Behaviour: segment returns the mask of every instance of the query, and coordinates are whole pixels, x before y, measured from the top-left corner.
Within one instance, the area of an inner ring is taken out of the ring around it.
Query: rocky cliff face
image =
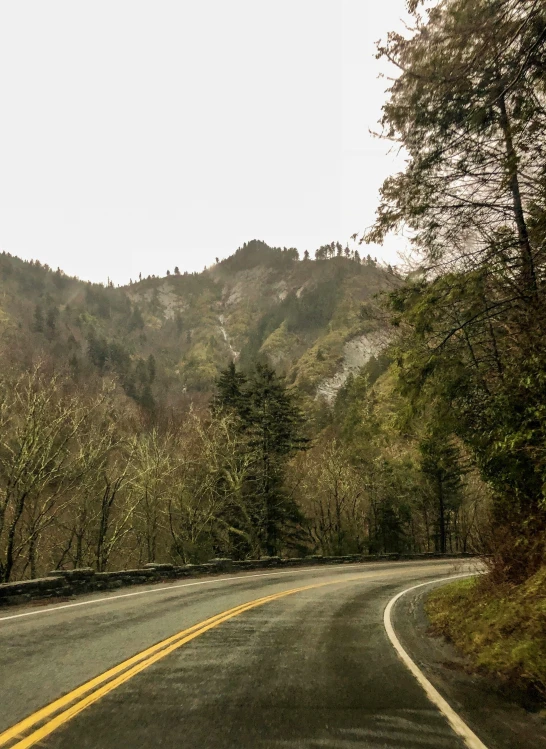
[[[332,404],[340,388],[344,385],[351,374],[356,375],[362,367],[368,363],[374,357],[378,357],[385,348],[389,339],[388,330],[377,330],[368,334],[359,335],[346,342],[343,349],[343,357],[339,367],[333,376],[324,379],[317,385],[317,396],[325,399],[328,404]]]
[[[29,353],[38,351],[69,363],[80,377],[91,371],[116,374],[132,397],[149,397],[150,393],[209,392],[220,369],[234,359],[244,368],[264,358],[310,398],[323,397],[330,403],[350,373],[358,370],[373,355],[377,355],[387,340],[384,328],[378,320],[376,295],[400,284],[400,279],[369,259],[363,263],[342,255],[314,260],[299,260],[296,251],[271,248],[260,242],[250,242],[225,261],[199,274],[178,274],[160,278],[150,277],[121,289],[88,284],[36,263],[25,263],[8,255],[0,256],[0,329],[4,340],[23,342]]]

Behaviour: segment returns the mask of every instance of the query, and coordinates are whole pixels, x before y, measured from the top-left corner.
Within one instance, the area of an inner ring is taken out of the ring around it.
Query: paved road
[[[16,738],[0,738],[0,748],[38,746],[53,749],[138,749],[145,746],[184,749],[335,749],[363,747],[371,749],[462,749],[463,745],[397,657],[385,633],[382,620],[384,606],[393,595],[411,585],[462,571],[451,562],[402,563],[337,567],[222,578],[139,590],[136,596],[108,595],[99,602],[76,606],[57,605],[51,610],[22,608],[0,611],[0,732],[123,661],[184,630],[242,604],[302,587],[300,592],[282,596],[211,625],[208,630],[150,664],[93,703],[82,709],[92,691],[76,694],[74,717],[60,719],[56,727],[50,722],[70,706],[30,723]],[[34,611],[30,616],[6,617]]]

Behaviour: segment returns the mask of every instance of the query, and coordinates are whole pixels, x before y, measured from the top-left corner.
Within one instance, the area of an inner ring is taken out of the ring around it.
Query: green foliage
[[[339,392],[334,405],[333,423],[327,427],[326,440],[334,433],[344,446],[345,453],[360,479],[363,495],[361,500],[364,526],[360,533],[371,553],[414,551],[432,551],[441,552],[479,548],[481,525],[486,517],[489,495],[474,471],[467,475],[461,446],[453,436],[449,420],[443,421],[432,407],[415,419],[405,395],[401,395],[396,366],[391,360],[393,352],[388,351],[377,360],[371,360],[356,376],[351,374]]]
[[[265,243],[259,240],[252,240],[241,247],[231,256],[220,263],[222,267],[234,271],[247,270],[260,265],[261,266],[279,269],[290,267],[299,257],[298,251],[294,248],[274,248],[270,247]]]
[[[494,492],[494,536],[502,551],[496,558],[498,573],[518,582],[532,574],[542,562],[546,547],[544,493],[546,481],[546,438],[544,416],[546,357],[545,318],[546,262],[546,192],[544,188],[544,146],[546,117],[543,109],[546,13],[545,5],[528,0],[448,0],[433,7],[424,19],[416,16],[415,32],[408,38],[392,33],[378,52],[398,64],[401,74],[392,85],[382,120],[386,136],[402,144],[408,155],[406,170],[384,181],[376,222],[367,240],[380,242],[388,231],[407,225],[427,267],[415,281],[391,293],[392,318],[401,335],[394,352],[399,391],[410,403],[407,416],[442,423],[445,434],[456,434]]]
[[[439,588],[428,597],[426,609],[435,632],[447,637],[467,654],[475,668],[487,672],[506,687],[539,696],[543,701],[546,694],[546,640],[544,636],[546,624],[546,604],[543,593],[546,582],[546,570],[543,566],[521,586],[507,585],[493,587],[488,582],[473,579],[461,581]]]
[[[285,474],[287,460],[296,452],[305,448],[308,441],[303,435],[304,420],[302,414],[284,383],[271,368],[264,364],[258,364],[249,379],[236,370],[234,363],[222,372],[218,381],[214,410],[226,410],[237,416],[236,427],[244,437],[249,457],[245,492],[248,504],[264,548],[268,554],[277,554],[285,545],[290,535],[290,531],[300,518],[297,506],[285,489]]]
[[[213,408],[217,411],[224,409],[234,412],[241,420],[244,425],[248,418],[248,407],[246,387],[248,382],[247,378],[242,372],[238,371],[234,362],[232,361],[225,370],[222,370],[216,384],[216,393],[213,402]]]
[[[434,500],[435,509],[436,539],[436,550],[442,553],[447,552],[447,541],[450,522],[452,522],[461,499],[461,477],[462,471],[459,452],[450,435],[438,425],[434,425],[433,429],[419,442],[421,472],[425,478]]]
[[[35,306],[34,315],[33,330],[40,333],[44,331],[44,319],[42,307],[39,304]]]
[[[143,317],[139,307],[135,306],[132,311],[131,315],[128,322],[128,331],[131,332],[135,330],[142,330],[145,325]]]
[[[110,296],[107,289],[100,287],[95,287],[89,283],[86,289],[86,301],[87,307],[91,314],[100,318],[110,318],[111,314],[110,301]]]
[[[537,533],[533,543],[526,541],[530,521],[537,530],[544,525],[542,502],[546,473],[544,414],[546,355],[541,337],[535,334],[542,325],[540,313],[522,328],[518,320],[519,312],[500,304],[492,318],[487,312],[491,274],[473,274],[449,274],[430,283],[411,286],[395,294],[391,301],[398,324],[404,326],[404,335],[396,349],[397,375],[400,391],[410,400],[417,415],[429,411],[432,404],[445,428],[458,436],[471,451],[482,475],[494,491],[496,525],[520,528],[513,538],[514,547],[500,563],[506,575],[518,580],[533,572],[541,557],[542,536]]]
[[[264,314],[255,326],[251,329],[248,342],[241,354],[243,364],[251,362],[256,358],[263,344],[272,333],[283,325],[288,333],[303,335],[317,333],[328,325],[339,301],[341,279],[320,282],[310,289],[303,292],[299,298],[293,291],[282,302]]]

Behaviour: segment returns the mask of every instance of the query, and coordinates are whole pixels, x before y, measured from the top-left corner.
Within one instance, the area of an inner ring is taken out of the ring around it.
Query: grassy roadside
[[[520,586],[492,586],[486,577],[459,581],[437,589],[429,595],[425,607],[434,633],[445,636],[467,655],[476,669],[494,676],[505,686],[529,693],[546,702],[546,566]]]

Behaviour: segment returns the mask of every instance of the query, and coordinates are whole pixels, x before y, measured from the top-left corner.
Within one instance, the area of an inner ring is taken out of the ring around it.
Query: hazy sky
[[[379,118],[387,81],[376,79],[384,64],[376,61],[374,42],[399,24],[405,13],[405,0],[1,0],[0,9],[0,248],[26,258],[35,258],[85,279],[123,283],[141,273],[161,275],[176,265],[184,270],[199,270],[251,238],[312,251],[330,240],[344,241],[373,222],[379,185],[402,162],[388,153],[389,145],[368,135]],[[385,248],[371,251],[393,262],[404,240],[393,237]]]

